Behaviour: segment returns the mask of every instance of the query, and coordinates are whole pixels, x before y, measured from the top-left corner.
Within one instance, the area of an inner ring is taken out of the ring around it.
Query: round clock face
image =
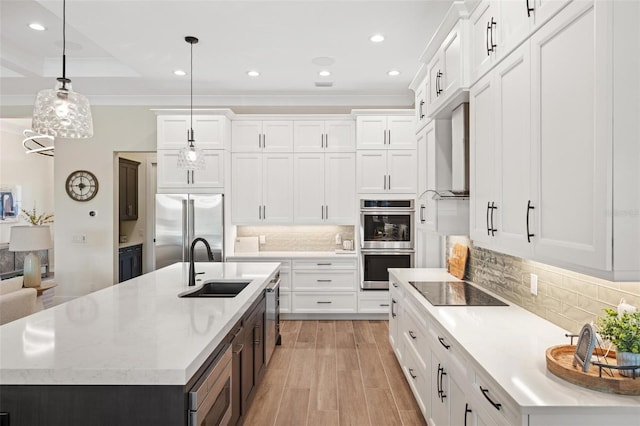
[[[66,180],[66,192],[71,198],[77,201],[88,201],[94,198],[98,191],[98,181],[95,175],[88,171],[83,170],[79,170],[71,173]]]

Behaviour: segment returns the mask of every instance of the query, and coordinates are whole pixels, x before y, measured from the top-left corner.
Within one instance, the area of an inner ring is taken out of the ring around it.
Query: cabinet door
[[[429,128],[433,129],[433,126],[429,125],[416,135],[416,145],[417,167],[417,192],[418,196],[421,196],[421,201],[424,205],[424,200],[430,195],[424,193],[427,189],[427,155],[427,143],[426,139],[428,130]]]
[[[430,425],[438,426],[451,424],[450,419],[449,405],[450,401],[449,370],[445,365],[437,352],[432,350],[431,353],[431,411],[429,421]]]
[[[232,152],[260,152],[262,149],[262,121],[232,121]]]
[[[535,19],[535,25],[540,26],[544,24],[544,22],[554,16],[568,4],[572,1],[570,0],[529,0],[533,3],[535,3],[534,10],[533,14]]]
[[[460,87],[463,74],[462,48],[460,22],[459,22],[450,33],[443,43],[441,48],[442,52],[442,57],[444,61],[443,68],[443,74],[440,79],[440,85],[445,97],[454,92]]]
[[[472,83],[479,79],[482,75],[488,71],[496,57],[496,51],[491,49],[491,27],[492,17],[495,23],[499,6],[496,1],[483,1],[477,7],[471,15],[470,19],[471,31],[471,79]],[[494,36],[496,31],[494,28]]]
[[[130,220],[137,220],[138,216],[138,167],[133,165],[127,165],[125,169],[126,183],[126,196],[125,200],[126,204],[126,217]]]
[[[325,213],[325,223],[353,225],[356,223],[356,212],[357,208],[356,201],[356,162],[354,153],[325,153],[324,176],[324,196],[326,208]]]
[[[357,151],[357,163],[356,167],[357,177],[357,185],[359,193],[379,193],[386,192],[387,188],[386,182],[387,160],[387,151],[382,150],[376,151]]]
[[[388,149],[416,149],[415,129],[416,127],[415,117],[413,116],[391,116],[387,118],[387,145]]]
[[[527,11],[527,2],[530,9],[533,9],[535,0],[511,1],[504,0],[500,2],[500,12],[501,20],[497,29],[500,34],[500,38],[502,42],[503,53],[514,47],[527,38],[533,26],[534,22],[535,11]]]
[[[324,152],[324,140],[325,126],[323,121],[294,121],[294,148],[295,152]]]
[[[254,387],[260,382],[261,378],[264,373],[264,369],[266,365],[265,342],[264,343],[265,335],[265,314],[266,306],[264,300],[255,311],[250,320],[253,325],[253,356],[254,366],[253,370],[254,382]]]
[[[294,222],[302,224],[318,224],[323,222],[325,218],[325,185],[324,181],[325,169],[325,154],[321,153],[310,153],[308,154],[295,154],[294,159]]]
[[[127,182],[126,175],[127,177],[127,165],[121,162],[119,165],[119,205],[118,203],[119,211],[119,216],[120,220],[126,220],[128,215]]]
[[[471,158],[470,169],[470,208],[471,212],[470,235],[474,243],[487,243],[492,239],[491,224],[491,208],[496,201],[497,174],[496,169],[498,163],[496,159],[498,154],[496,146],[494,102],[494,88],[489,74],[475,85],[470,92],[470,154]]]
[[[442,62],[440,53],[439,51],[432,59],[428,66],[429,72],[429,82],[430,90],[427,94],[427,103],[430,111],[434,111],[437,106],[436,104],[441,94],[441,88],[440,82],[442,71]]]
[[[389,342],[395,353],[400,365],[402,365],[403,355],[403,347],[402,330],[400,326],[400,322],[402,315],[402,306],[401,304],[403,295],[398,283],[393,282],[393,278],[390,277],[390,283],[389,294],[390,298],[389,319]]]
[[[193,173],[190,187],[205,188],[224,188],[224,150],[203,150],[202,152],[204,156],[205,164],[205,170],[194,170]]]
[[[196,116],[193,117],[193,125],[195,141],[196,146],[202,149],[227,149],[225,138],[225,126],[228,125],[228,121],[225,117],[213,116]]]
[[[262,154],[258,153],[249,153],[245,154],[232,154],[231,203],[231,217],[232,223],[258,223],[262,217]]]
[[[387,188],[389,192],[396,193],[415,194],[417,185],[417,164],[415,151],[401,151],[389,150],[387,157],[387,167],[388,171]]]
[[[189,116],[183,115],[173,115],[169,116],[157,116],[157,149],[179,149],[184,147],[187,143],[187,130],[189,126]]]
[[[608,29],[611,24],[608,9],[612,6],[606,2],[580,1],[571,3],[531,37],[532,79],[533,94],[532,107],[534,111],[532,131],[535,158],[538,164],[534,166],[537,200],[536,209],[538,216],[535,233],[535,257],[542,261],[568,262],[577,265],[603,270],[611,270],[612,195],[608,189],[611,184],[611,175],[608,169],[612,162],[611,100],[609,59],[612,40]]]
[[[450,406],[450,425],[466,425],[470,426],[474,424],[473,412],[463,390],[465,387],[458,383],[459,378],[455,375],[456,371],[452,371],[449,380],[449,393],[447,396]]]
[[[263,154],[263,171],[262,182],[263,216],[262,220],[266,223],[293,223],[293,154]],[[254,186],[258,180],[253,182]]]
[[[179,169],[177,165],[179,154],[179,150],[157,150],[157,165],[158,181],[157,185],[159,189],[164,188],[172,189],[179,188],[183,188],[187,186],[187,170]]]
[[[325,148],[327,152],[355,152],[355,123],[351,120],[341,120],[339,121],[329,121],[325,122]]]
[[[386,143],[387,117],[383,116],[361,116],[356,119],[356,127],[357,149],[382,149],[386,148]]]
[[[242,336],[243,336],[243,344],[241,360],[241,410],[244,416],[249,411],[248,399],[254,387],[254,352],[253,348],[255,335],[253,328],[254,325],[251,321],[251,317],[243,319],[244,328]]]
[[[293,121],[264,121],[262,126],[263,130],[263,148],[265,152],[293,152]]]
[[[426,83],[428,82],[428,75],[425,80],[416,88],[414,101],[416,117],[417,128],[420,129],[427,123],[427,112],[426,89],[430,86]]]

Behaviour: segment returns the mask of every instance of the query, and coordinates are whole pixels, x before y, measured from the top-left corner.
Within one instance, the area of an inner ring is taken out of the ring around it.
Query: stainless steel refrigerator
[[[208,241],[214,254],[214,261],[222,261],[223,257],[224,229],[223,206],[224,200],[222,194],[156,194],[155,253],[156,269],[178,262],[189,262],[189,247],[194,238],[201,237]],[[195,261],[208,261],[205,245],[200,243],[196,245]]]

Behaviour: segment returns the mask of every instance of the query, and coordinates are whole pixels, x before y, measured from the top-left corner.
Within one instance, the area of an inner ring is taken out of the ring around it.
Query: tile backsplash
[[[343,247],[335,243],[335,238],[336,234],[340,234],[342,240],[354,240],[354,226],[237,226],[237,237],[247,237],[264,235],[266,239],[266,244],[260,244],[260,251],[333,251]]]
[[[469,246],[469,258],[465,275],[465,279],[481,286],[573,333],[577,333],[585,323],[596,320],[602,313],[602,308],[615,308],[623,297],[628,303],[640,308],[640,282],[614,282],[535,262],[476,247],[466,237],[448,237],[447,248],[458,242]],[[538,275],[538,293],[536,297],[530,293],[530,273]]]

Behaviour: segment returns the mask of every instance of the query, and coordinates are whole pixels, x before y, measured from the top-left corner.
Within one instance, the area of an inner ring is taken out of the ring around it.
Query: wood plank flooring
[[[311,426],[351,425],[356,426],[426,425],[388,341],[388,321],[282,321],[282,346],[277,346],[243,424],[247,426],[278,426],[282,425]]]

